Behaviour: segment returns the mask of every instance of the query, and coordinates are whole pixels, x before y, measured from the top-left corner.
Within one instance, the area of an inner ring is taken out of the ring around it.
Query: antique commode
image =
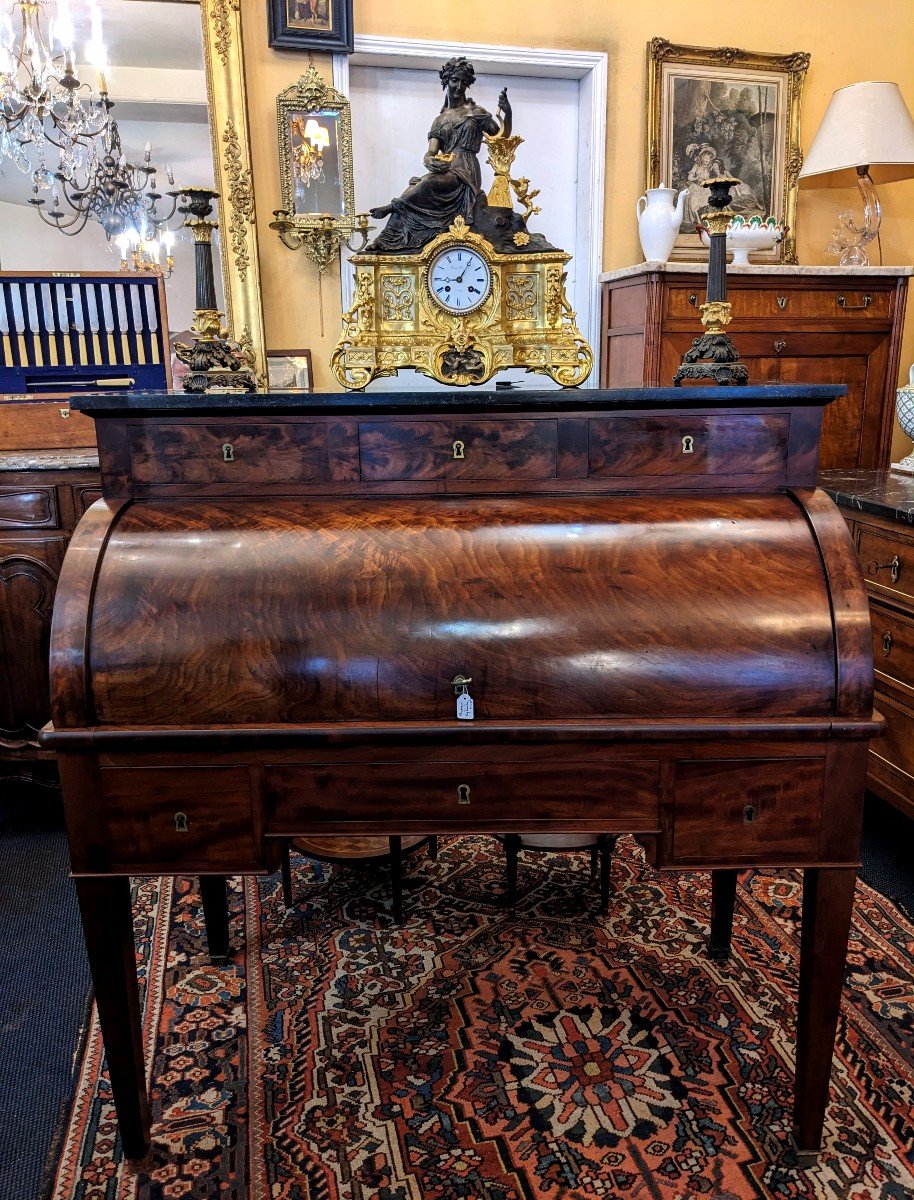
[[[305,834],[591,831],[637,834],[657,867],[714,870],[711,952],[727,953],[737,870],[752,866],[805,868],[795,1104],[795,1142],[806,1160],[820,1144],[856,873],[868,743],[882,725],[872,709],[873,676],[868,608],[853,544],[837,508],[815,485],[821,411],[842,387],[780,387],[355,395],[103,395],[78,401],[97,423],[104,497],[87,511],[66,554],[54,615],[51,670],[53,720],[42,740],[59,754],[72,858],[123,1142],[127,1157],[143,1156],[149,1137],[128,875],[200,874],[211,950],[225,953],[224,876],[275,870],[282,840]],[[475,719],[456,720],[454,679],[470,676]]]

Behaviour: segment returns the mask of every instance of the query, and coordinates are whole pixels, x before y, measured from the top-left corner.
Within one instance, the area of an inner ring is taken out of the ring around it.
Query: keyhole
[[[231,443],[224,443],[222,447],[223,458],[225,462],[235,462],[233,446]]]
[[[177,812],[174,817],[176,832],[187,832],[189,823],[188,816],[183,812]]]
[[[470,786],[465,783],[458,785],[458,805],[470,805]]]
[[[756,816],[756,808],[752,805],[748,805],[744,807],[743,814],[744,823],[749,824],[754,823]]]
[[[690,454],[694,452],[694,437],[690,435],[686,435],[682,437],[682,452],[685,454]]]
[[[465,443],[461,440],[455,440],[453,443],[453,460],[465,460]]]

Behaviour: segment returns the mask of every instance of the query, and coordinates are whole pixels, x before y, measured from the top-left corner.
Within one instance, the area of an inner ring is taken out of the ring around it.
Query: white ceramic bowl
[[[732,265],[749,265],[749,253],[771,249],[783,239],[784,233],[783,226],[773,223],[750,224],[741,218],[737,218],[728,225],[726,237],[728,251],[732,251]],[[703,228],[700,235],[704,247],[710,247],[709,236]]]

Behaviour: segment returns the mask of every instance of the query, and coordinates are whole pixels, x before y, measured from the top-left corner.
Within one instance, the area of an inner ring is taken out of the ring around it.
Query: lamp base
[[[686,352],[673,380],[673,386],[680,386],[683,380],[695,380],[708,379],[720,386],[745,386],[748,382],[748,367],[739,361],[739,355],[727,333],[717,331],[706,333],[694,340],[691,348]]]

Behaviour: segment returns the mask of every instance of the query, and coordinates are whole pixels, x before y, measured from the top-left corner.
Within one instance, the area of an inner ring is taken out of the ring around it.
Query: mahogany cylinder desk
[[[272,872],[285,839],[311,834],[594,832],[637,834],[657,868],[714,871],[711,952],[727,953],[737,872],[748,867],[804,867],[803,923],[796,1040],[795,1139],[800,1156],[814,1155],[821,1140],[859,851],[868,744],[882,724],[872,710],[873,670],[867,602],[851,537],[832,500],[815,487],[822,410],[843,388],[810,386],[721,389],[231,396],[105,395],[73,402],[96,419],[103,493],[78,526],[64,564],[52,620],[52,721],[42,738],[59,756],[73,866],[125,1153],[142,1158],[149,1140],[128,875],[199,873],[211,951],[226,952],[225,875]],[[454,684],[469,677],[474,719],[457,719]]]

